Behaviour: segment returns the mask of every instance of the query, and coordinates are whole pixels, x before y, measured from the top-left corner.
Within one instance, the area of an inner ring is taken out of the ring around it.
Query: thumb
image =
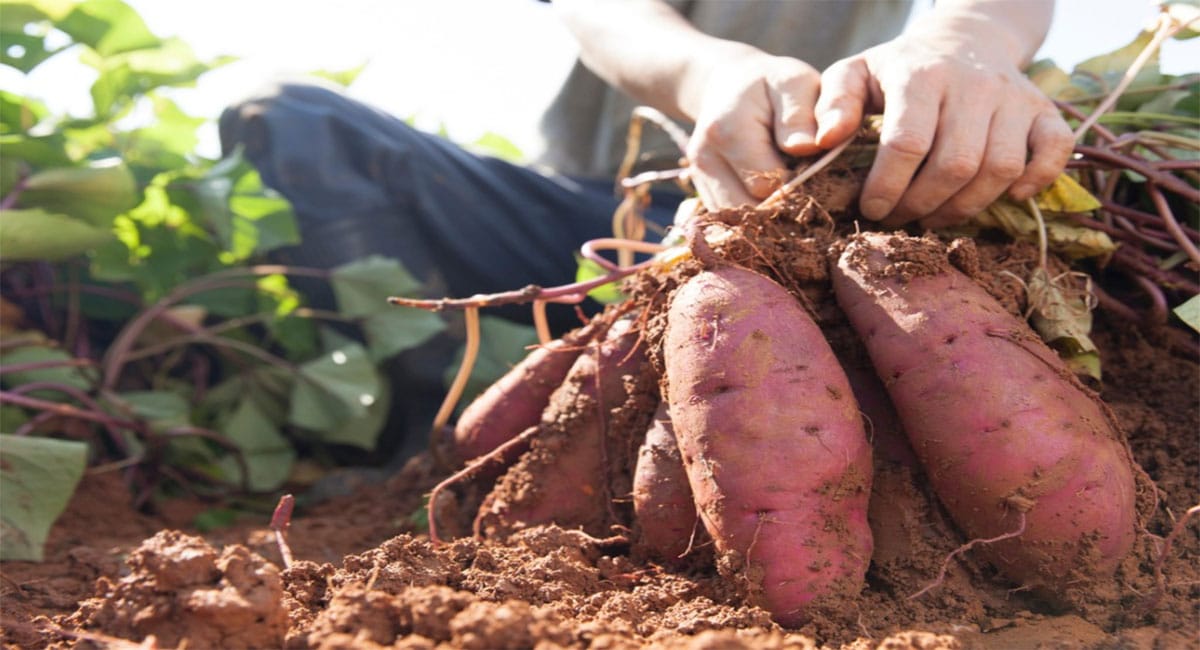
[[[822,148],[832,148],[852,135],[862,123],[864,108],[868,102],[870,74],[863,58],[839,60],[822,74],[820,92],[815,107],[817,126],[816,143]]]

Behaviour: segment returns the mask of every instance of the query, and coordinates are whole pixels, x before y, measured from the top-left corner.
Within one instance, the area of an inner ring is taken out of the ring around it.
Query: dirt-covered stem
[[[622,268],[590,280],[549,288],[544,288],[537,285],[528,285],[522,289],[492,294],[480,294],[466,298],[418,299],[403,297],[388,297],[389,303],[394,305],[422,309],[430,311],[459,310],[474,308],[494,307],[512,304],[525,304],[538,300],[549,302],[574,304],[582,301],[590,290],[625,278],[654,264],[657,260],[651,259],[633,266]]]

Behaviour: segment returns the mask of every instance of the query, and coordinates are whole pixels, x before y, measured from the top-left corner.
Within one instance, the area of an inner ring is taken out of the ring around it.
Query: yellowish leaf
[[[1071,259],[1095,257],[1105,258],[1116,250],[1116,245],[1108,235],[1101,231],[1083,226],[1049,212],[1046,217],[1047,243],[1049,249]],[[1038,238],[1038,228],[1036,220],[1023,205],[1015,203],[1008,199],[998,199],[981,213],[972,218],[969,224],[981,228],[996,228],[1016,239],[1036,242]]]
[[[1091,296],[1089,291],[1073,289],[1069,283],[1069,277],[1076,274],[1065,274],[1059,278],[1051,278],[1045,270],[1039,268],[1033,272],[1027,283],[1028,298],[1031,309],[1030,321],[1034,328],[1048,345],[1055,349],[1075,374],[1097,380],[1101,379],[1099,352],[1089,335],[1092,328]]]
[[[1066,213],[1075,213],[1090,212],[1100,208],[1101,204],[1092,194],[1067,173],[1061,173],[1052,184],[1036,195],[1035,200],[1039,208],[1044,211]]]

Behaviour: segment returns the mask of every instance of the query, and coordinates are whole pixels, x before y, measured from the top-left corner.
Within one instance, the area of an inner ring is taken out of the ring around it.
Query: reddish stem
[[[430,541],[436,546],[444,543],[437,532],[436,509],[437,498],[441,492],[457,482],[468,478],[474,473],[489,463],[498,462],[503,462],[509,451],[526,443],[540,431],[540,426],[534,425],[485,454],[471,461],[462,469],[443,480],[434,487],[429,494],[427,505],[427,512]]]
[[[1147,253],[1135,247],[1127,246],[1122,246],[1113,254],[1112,265],[1130,271],[1133,276],[1142,275],[1169,289],[1180,290],[1190,294],[1200,293],[1200,284],[1177,273],[1161,269],[1158,265],[1158,260]]]
[[[1123,216],[1142,224],[1161,227],[1165,227],[1164,220],[1161,216],[1146,212],[1105,199],[1101,199],[1103,210]],[[1184,224],[1179,224],[1182,231],[1190,238],[1200,241],[1200,232]]]
[[[1179,249],[1176,243],[1167,239],[1159,238],[1138,228],[1125,217],[1118,216],[1114,219],[1122,229],[1136,240],[1141,242],[1149,246],[1153,246],[1173,253]]]
[[[61,403],[27,396],[14,391],[0,391],[0,403],[8,403],[27,408],[43,411],[49,411],[65,417],[71,417],[101,424],[125,428],[136,428],[136,423],[118,418],[98,410],[93,411],[80,409],[70,404]]]
[[[43,369],[71,367],[95,367],[95,362],[89,359],[72,358],[68,359],[56,360],[51,360],[4,365],[0,365],[0,375],[24,372]]]
[[[590,290],[619,280],[645,269],[655,263],[654,258],[629,267],[621,267],[611,271],[607,274],[590,280],[547,289],[536,285],[528,285],[522,289],[494,294],[482,294],[466,298],[418,299],[403,297],[388,297],[389,304],[435,311],[491,307],[513,304],[526,304],[536,300],[558,303],[577,303],[582,301]]]
[[[1134,276],[1134,280],[1143,291],[1149,296],[1151,306],[1148,319],[1150,323],[1158,325],[1164,324],[1168,321],[1169,309],[1166,299],[1158,285],[1147,278],[1143,276]]]
[[[23,395],[30,392],[39,391],[53,391],[62,393],[73,398],[94,412],[99,413],[104,412],[98,403],[87,393],[73,386],[56,382],[28,382],[14,388],[9,393],[16,395]],[[129,450],[120,432],[122,428],[130,428],[120,421],[115,419],[108,421],[98,422],[105,428],[114,447],[124,456],[128,456]],[[57,416],[63,414],[53,411],[45,410],[43,414],[47,413]]]
[[[1128,169],[1144,176],[1161,187],[1171,191],[1193,202],[1200,202],[1200,190],[1190,186],[1181,180],[1169,174],[1154,168],[1146,162],[1138,160],[1130,156],[1098,147],[1083,145],[1076,145],[1075,151],[1089,158],[1106,163],[1118,168]]]
[[[1169,204],[1159,188],[1151,184],[1146,187],[1153,202],[1163,219],[1167,230],[1196,266],[1200,268],[1200,250],[1184,234]]]
[[[270,527],[274,532],[275,539],[281,555],[285,570],[293,565],[293,555],[286,538],[287,531],[289,527],[294,508],[295,501],[293,495],[287,494],[281,496],[270,521]]]

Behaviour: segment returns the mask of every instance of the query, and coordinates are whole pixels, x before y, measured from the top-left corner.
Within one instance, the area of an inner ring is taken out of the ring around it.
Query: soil
[[[287,569],[266,516],[202,534],[189,523],[207,505],[187,499],[158,504],[154,513],[137,512],[118,473],[88,474],[51,533],[43,563],[7,562],[0,566],[4,648],[607,648],[807,648],[886,649],[997,648],[1200,648],[1200,527],[1180,521],[1200,499],[1200,367],[1195,358],[1165,345],[1163,336],[1099,315],[1094,327],[1105,370],[1100,394],[1124,429],[1134,458],[1158,488],[1158,506],[1145,514],[1139,541],[1110,584],[1098,585],[1080,601],[1063,608],[1006,581],[971,551],[954,553],[966,541],[927,492],[905,444],[884,434],[888,413],[874,414],[877,473],[869,509],[876,548],[860,599],[799,629],[782,629],[760,608],[749,606],[709,562],[674,568],[649,560],[618,534],[607,538],[551,525],[517,529],[510,535],[431,542],[420,520],[426,494],[445,476],[429,453],[419,454],[384,482],[364,484],[354,493],[298,509],[287,536],[295,560]],[[997,279],[997,264],[1026,265],[1029,250],[1015,245],[998,254],[963,253],[950,261],[1010,297],[1010,309],[1020,310],[1020,296]],[[788,253],[789,268],[775,270],[813,288],[828,280],[819,246],[811,240]],[[832,316],[822,322],[844,363],[853,369],[862,355]],[[818,288],[801,292],[811,308],[821,314],[827,298]],[[728,247],[720,253],[732,258],[757,254]],[[462,503],[485,498],[464,489]],[[443,511],[446,521],[471,519]]]

